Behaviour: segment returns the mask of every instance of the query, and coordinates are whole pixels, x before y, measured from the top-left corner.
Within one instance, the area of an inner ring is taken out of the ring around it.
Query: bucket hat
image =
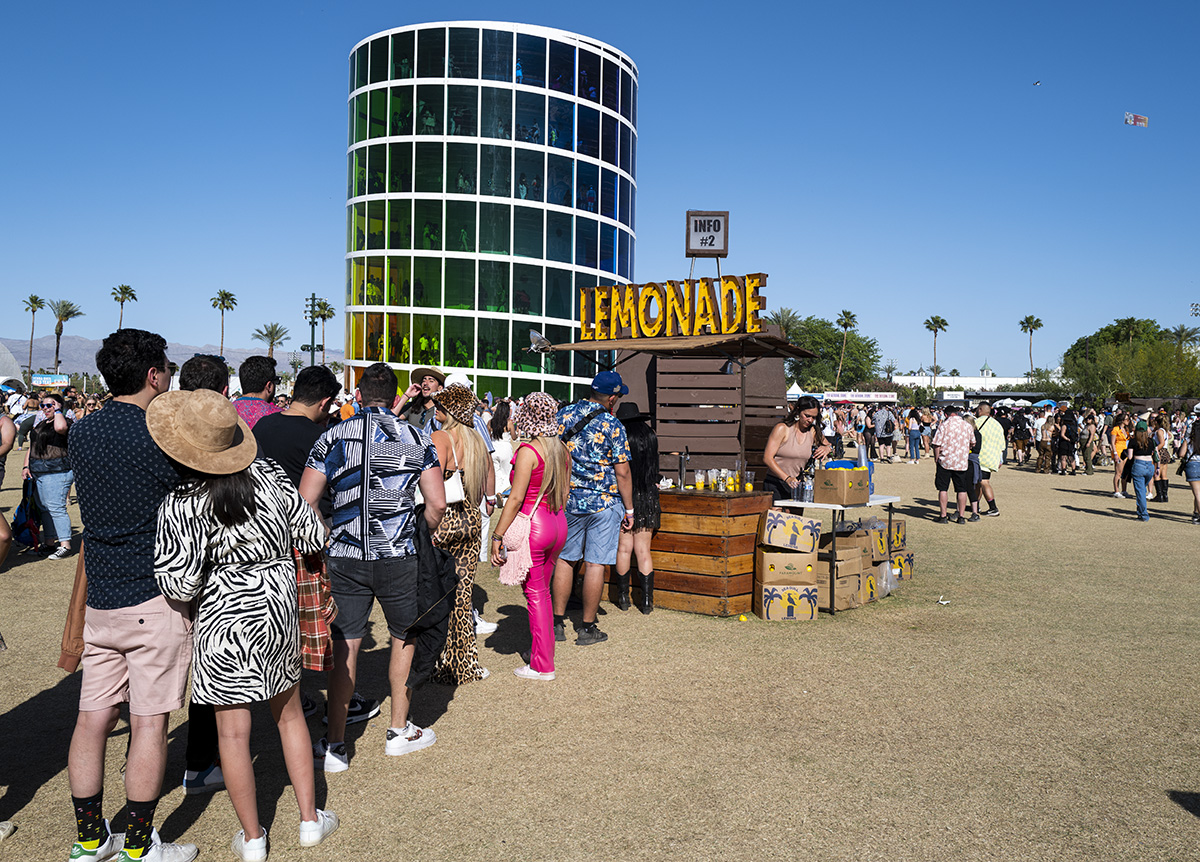
[[[474,428],[475,409],[479,401],[468,387],[456,383],[440,391],[433,396],[435,404],[459,422],[469,428]]]
[[[147,427],[154,442],[170,457],[187,467],[206,474],[225,475],[239,472],[249,466],[257,455],[257,443],[247,423],[239,417],[232,403],[219,393],[206,390],[167,392],[153,399],[146,411]]]
[[[544,437],[557,436],[560,428],[557,417],[557,401],[549,394],[542,392],[535,392],[525,397],[523,403],[517,407],[513,417],[514,428],[521,434],[528,437]]]

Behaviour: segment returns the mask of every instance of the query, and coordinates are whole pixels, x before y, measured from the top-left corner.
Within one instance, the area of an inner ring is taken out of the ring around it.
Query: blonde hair
[[[449,435],[454,443],[458,462],[457,467],[462,470],[466,502],[474,507],[478,507],[482,499],[490,458],[485,445],[479,433],[472,427],[468,428],[447,413],[441,429]]]

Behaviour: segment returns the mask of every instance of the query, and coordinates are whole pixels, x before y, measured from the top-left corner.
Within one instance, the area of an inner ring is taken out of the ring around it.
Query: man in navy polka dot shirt
[[[105,408],[79,420],[70,428],[69,443],[82,520],[87,596],[79,712],[69,754],[68,773],[79,833],[70,858],[108,859],[122,849],[121,835],[113,835],[103,817],[102,800],[107,738],[118,720],[122,702],[129,705],[131,735],[125,779],[128,818],[122,844],[128,858],[158,862],[190,862],[198,852],[194,845],[152,843],[152,825],[166,761],[168,714],[182,705],[191,658],[192,630],[189,605],[164,598],[154,577],[154,547],[159,505],[178,480],[179,472],[148,435],[145,411],[151,401],[170,387],[165,341],[160,335],[136,329],[123,329],[105,338],[95,362],[114,398]]]

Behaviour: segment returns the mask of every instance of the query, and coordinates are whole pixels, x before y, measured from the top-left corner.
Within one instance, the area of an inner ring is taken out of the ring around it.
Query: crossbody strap
[[[560,438],[564,444],[568,442],[575,436],[594,418],[601,413],[605,412],[603,407],[599,407],[583,417],[578,421],[568,430]]]

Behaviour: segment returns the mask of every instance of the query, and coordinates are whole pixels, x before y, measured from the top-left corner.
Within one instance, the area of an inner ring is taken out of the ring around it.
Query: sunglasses
[[[40,408],[57,408],[57,402],[45,402],[40,404]]]

